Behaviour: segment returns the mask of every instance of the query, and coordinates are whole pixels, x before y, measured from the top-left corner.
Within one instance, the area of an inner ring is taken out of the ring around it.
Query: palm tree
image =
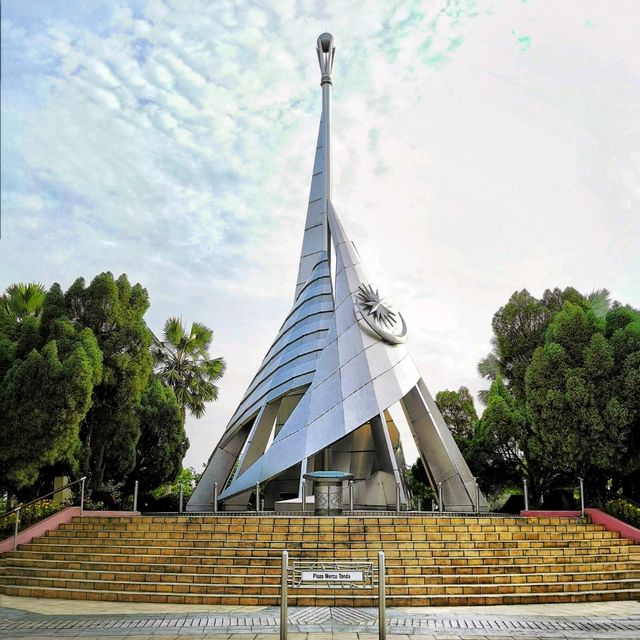
[[[610,292],[605,288],[592,291],[587,297],[587,302],[590,309],[598,319],[604,317],[611,307]]]
[[[205,403],[217,399],[219,390],[215,383],[223,376],[226,366],[223,358],[210,358],[209,349],[214,333],[202,323],[193,322],[189,333],[179,318],[171,317],[165,322],[162,342],[155,337],[152,347],[156,372],[166,384],[173,389],[181,409],[182,419],[184,423],[187,410],[197,418],[203,417],[206,409]]]
[[[0,309],[2,314],[12,318],[19,323],[28,316],[33,316],[37,317],[41,314],[46,294],[46,289],[42,284],[36,283],[18,283],[8,286],[4,294],[0,299]]]
[[[480,376],[493,382],[498,377],[502,375],[503,364],[499,352],[499,346],[496,338],[494,335],[491,339],[492,350],[477,364],[477,371]],[[478,391],[477,396],[482,405],[486,406],[489,392],[489,388]]]

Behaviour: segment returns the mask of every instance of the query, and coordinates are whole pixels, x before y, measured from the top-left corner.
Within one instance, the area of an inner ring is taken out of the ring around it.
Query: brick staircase
[[[0,564],[0,593],[23,596],[99,600],[200,604],[276,605],[279,601],[281,551],[288,548],[291,560],[377,561],[377,551],[385,550],[387,569],[387,601],[390,606],[444,606],[598,601],[640,598],[640,547],[595,524],[579,524],[569,518],[465,517],[393,515],[324,518],[287,516],[80,517],[2,557]],[[289,588],[290,605],[376,606],[375,589],[339,589],[325,587]]]

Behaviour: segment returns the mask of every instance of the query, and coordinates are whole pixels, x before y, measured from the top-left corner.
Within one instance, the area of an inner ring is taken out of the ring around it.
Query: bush
[[[622,521],[635,527],[640,528],[640,507],[637,505],[629,501],[622,498],[618,498],[606,501],[602,507],[603,511]]]
[[[56,503],[50,500],[42,500],[34,504],[20,509],[20,514],[19,529],[22,530],[59,511],[68,505],[65,503]],[[0,520],[0,539],[8,537],[12,535],[14,531],[16,519],[16,512]]]

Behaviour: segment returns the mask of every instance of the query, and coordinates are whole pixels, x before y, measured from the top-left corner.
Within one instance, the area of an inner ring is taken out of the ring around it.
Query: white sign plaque
[[[301,580],[304,582],[360,582],[364,581],[363,571],[335,570],[315,570],[311,571],[301,571]]]

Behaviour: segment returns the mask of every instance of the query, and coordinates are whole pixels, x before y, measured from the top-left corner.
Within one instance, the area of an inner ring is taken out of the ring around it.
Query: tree
[[[3,435],[0,450],[0,488],[16,491],[34,483],[43,467],[65,460],[72,469],[75,465],[75,457],[80,445],[79,432],[81,423],[88,411],[94,386],[102,376],[102,358],[95,339],[90,330],[77,331],[66,321],[60,320],[55,326],[50,338],[39,351],[35,347],[25,356],[16,358],[0,382],[0,411]]]
[[[181,415],[180,407],[171,388],[164,386],[158,377],[152,376],[148,385],[142,395],[139,409],[140,427],[141,435],[136,447],[136,467],[131,475],[147,490],[155,488],[165,483],[174,481],[181,470],[181,464],[189,445]]]
[[[540,300],[525,291],[515,292],[493,318],[492,352],[478,364],[479,373],[493,382],[490,391],[484,393],[486,408],[480,421],[477,434],[467,455],[485,490],[509,486],[528,478],[533,503],[539,502],[550,489],[575,482],[579,474],[588,479],[592,494],[604,492],[609,485],[635,490],[640,479],[640,450],[637,403],[639,374],[636,338],[638,311],[610,302],[610,293],[604,288],[585,296],[570,288],[546,290]]]
[[[532,430],[530,445],[539,457],[552,462],[555,469],[569,477],[581,476],[586,479],[592,495],[604,495],[610,482],[618,486],[624,484],[624,477],[638,472],[637,432],[640,427],[640,401],[638,392],[640,377],[640,314],[628,308],[625,313],[615,310],[599,318],[594,311],[565,301],[561,311],[557,313],[549,327],[544,345],[536,349],[526,375],[527,406]]]
[[[193,322],[189,333],[179,318],[172,317],[165,322],[162,341],[154,340],[153,350],[156,372],[166,384],[172,388],[180,405],[182,418],[184,423],[187,410],[197,418],[203,417],[206,409],[205,402],[217,399],[219,390],[215,383],[223,376],[226,364],[222,358],[210,358],[209,349],[214,333],[202,323]]]
[[[27,284],[11,285],[0,300],[0,490],[20,491],[24,496],[34,490],[35,482],[47,482],[54,473],[85,473],[92,490],[104,490],[113,496],[134,479],[132,472],[148,491],[177,477],[188,443],[184,429],[184,412],[173,392],[158,376],[153,376],[152,335],[143,318],[149,304],[147,292],[140,284],[132,286],[124,273],[116,280],[111,273],[102,273],[88,285],[79,277],[66,292],[56,283],[46,293],[41,285]],[[189,339],[179,345],[190,366],[182,369],[191,372],[190,398],[194,411],[204,412],[204,402],[217,396],[216,382],[225,367],[221,359],[209,359],[207,352],[213,334],[205,326],[194,323]]]
[[[82,448],[80,454],[81,467],[85,473],[90,473],[91,486],[98,488],[107,480],[120,484],[135,467],[136,447],[140,434],[138,409],[141,397],[152,371],[152,359],[149,349],[152,337],[143,317],[149,305],[147,291],[140,285],[131,286],[125,273],[116,280],[110,272],[97,275],[87,288],[83,278],[77,279],[67,291],[62,306],[58,298],[52,301],[60,313],[65,313],[75,325],[90,328],[96,338],[103,357],[103,377],[93,391],[91,408],[81,426]],[[43,315],[48,321],[50,316],[46,303]]]
[[[507,388],[499,376],[492,384],[488,394],[486,407],[479,421],[475,436],[468,450],[468,463],[476,475],[483,491],[489,494],[497,494],[501,489],[519,485],[523,477],[528,477],[530,464],[527,455],[527,421],[521,406]],[[535,485],[532,490],[537,496],[539,492]]]
[[[414,464],[406,469],[406,476],[407,486],[411,495],[413,503],[412,508],[417,509],[430,509],[430,502],[434,500],[434,493],[430,482],[421,458],[418,458]]]
[[[13,319],[19,324],[25,317],[32,316],[36,317],[40,315],[46,295],[46,291],[43,285],[36,283],[18,283],[8,286],[4,294],[0,299],[0,313]]]
[[[545,333],[554,314],[561,308],[565,300],[588,306],[586,299],[573,288],[569,287],[562,291],[558,289],[544,291],[542,299],[538,300],[525,289],[513,293],[506,305],[500,308],[493,317],[492,326],[494,334],[491,341],[493,350],[478,363],[478,371],[481,376],[492,381],[499,376],[517,399],[522,400],[525,394],[525,373],[535,349],[544,343]],[[482,391],[479,396],[482,401],[486,401],[487,393]],[[594,304],[602,299],[594,295]]]
[[[478,420],[477,414],[473,403],[473,399],[467,387],[462,386],[456,391],[445,390],[436,394],[435,401],[445,421],[456,441],[461,448],[473,438]]]

